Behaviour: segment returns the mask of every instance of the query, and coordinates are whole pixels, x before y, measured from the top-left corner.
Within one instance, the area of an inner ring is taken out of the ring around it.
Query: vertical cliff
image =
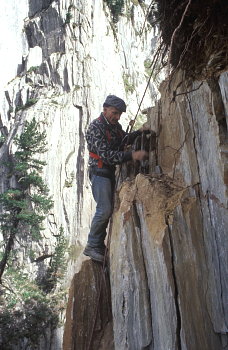
[[[102,349],[131,350],[228,350],[227,327],[228,290],[227,232],[228,138],[227,131],[228,115],[227,86],[226,15],[227,7],[222,0],[209,1],[206,9],[196,2],[160,1],[142,1],[132,0],[114,2],[122,5],[118,15],[108,1],[28,0],[12,1],[1,5],[1,53],[9,64],[0,66],[1,77],[0,106],[0,183],[1,193],[18,186],[17,177],[12,175],[10,166],[13,162],[16,150],[15,136],[24,132],[26,122],[36,118],[41,132],[46,131],[47,151],[37,156],[46,162],[42,176],[50,191],[54,205],[45,220],[44,230],[38,243],[20,229],[13,243],[9,274],[2,277],[0,301],[1,315],[0,344],[3,349],[76,350]],[[99,115],[104,98],[111,92],[127,100],[129,113],[123,124],[136,112],[149,77],[156,79],[153,63],[157,61],[160,70],[164,62],[170,76],[160,85],[160,100],[154,104],[155,84],[151,82],[141,107],[156,135],[156,148],[150,151],[149,164],[146,168],[129,164],[122,174],[124,181],[117,189],[109,253],[109,264],[105,269],[82,255],[94,207],[86,170],[87,154],[84,135],[88,123]],[[61,275],[55,290],[48,291],[48,272],[56,262],[56,255],[63,266],[67,263],[64,279]],[[154,33],[145,18],[153,24],[160,22],[161,43],[155,47]],[[6,237],[1,233],[1,259],[7,242]],[[41,292],[36,278],[46,283]],[[11,302],[6,304],[5,295]],[[56,252],[62,249],[61,256]]]
[[[212,350],[228,349],[227,328],[227,257],[227,230],[228,226],[227,203],[227,97],[225,92],[227,84],[227,72],[223,72],[218,78],[207,81],[195,81],[187,86],[183,78],[183,72],[179,72],[162,84],[160,89],[161,97],[158,103],[147,111],[148,121],[156,134],[156,151],[150,151],[150,163],[147,171],[142,166],[141,171],[135,178],[134,173],[139,167],[133,168],[129,163],[127,172],[122,169],[122,173],[130,175],[117,189],[111,234],[110,255],[110,277],[114,340],[114,347],[119,350],[126,349],[137,350],[142,349],[161,350],[165,349]],[[79,297],[73,301],[75,306],[79,300],[85,300],[96,329],[105,332],[105,327],[101,327],[100,313],[93,310],[106,308],[110,302],[98,297],[91,302],[91,297],[89,292],[85,298]],[[72,325],[65,328],[72,333],[65,333],[65,339],[70,339],[71,343],[66,349],[76,349],[76,340],[80,341],[81,323],[77,326],[76,312],[71,317]],[[90,327],[84,326],[83,331],[87,342],[91,339],[91,349],[96,348],[96,334],[90,322]],[[96,297],[99,289],[99,282],[92,282]],[[102,277],[102,267],[100,279],[102,294],[106,287]],[[85,279],[77,273],[75,277],[79,284]],[[78,345],[80,349],[87,349],[87,346]],[[156,170],[158,165],[161,170],[160,175]],[[112,342],[112,333],[108,339]],[[97,270],[97,263],[92,263]],[[84,317],[89,313],[83,312]]]
[[[122,184],[117,193],[111,242],[110,257],[111,264],[110,271],[115,349],[148,349],[161,350],[165,349],[212,350],[228,349],[227,329],[228,273],[227,265],[228,253],[227,168],[228,126],[227,82],[227,41],[228,29],[225,18],[228,8],[224,1],[207,1],[207,10],[199,3],[194,2],[162,1],[157,0],[151,20],[159,23],[162,40],[160,48],[164,55],[168,51],[167,64],[169,75],[160,87],[161,98],[153,108],[148,109],[148,121],[156,134],[156,151],[150,151],[149,167],[135,167],[141,171],[135,178],[131,176]]]
[[[14,139],[24,131],[25,120],[29,122],[35,117],[38,123],[40,132],[46,131],[47,152],[37,155],[38,159],[46,162],[41,175],[49,189],[54,205],[46,218],[39,242],[36,242],[22,230],[18,231],[12,246],[13,259],[12,275],[3,274],[1,292],[3,296],[1,307],[3,314],[0,338],[1,345],[6,349],[14,347],[19,348],[62,349],[64,311],[69,284],[74,273],[80,270],[83,246],[86,241],[92,210],[94,205],[89,187],[86,166],[88,156],[85,143],[84,133],[88,123],[99,115],[105,97],[111,93],[116,94],[127,100],[129,105],[127,120],[135,113],[148,77],[144,64],[151,52],[151,40],[153,33],[149,24],[144,22],[149,4],[128,0],[124,5],[118,19],[106,1],[30,0],[24,0],[1,4],[1,52],[4,62],[0,68],[1,75],[0,108],[0,168],[1,178],[0,183],[1,193],[21,185],[17,183],[17,176],[12,175],[9,165],[13,160],[17,148]],[[59,279],[56,294],[62,284],[62,290],[56,303],[60,323],[56,330],[56,312],[53,313],[53,323],[48,327],[49,317],[39,307],[37,297],[42,303],[47,301],[51,316],[55,302],[54,293],[49,293],[48,300],[38,288],[35,281],[46,279],[48,270],[53,264],[56,251],[60,244],[58,240],[61,228],[66,239],[65,258],[68,267],[64,279]],[[149,106],[154,89],[152,83],[146,97],[144,108]],[[1,259],[7,245],[7,237],[1,234]],[[9,311],[4,298],[7,295],[11,299]],[[41,328],[33,326],[38,319]],[[16,323],[10,322],[12,314]],[[18,330],[12,337],[13,328]],[[39,311],[43,316],[39,320]],[[41,340],[37,341],[41,333]]]
[[[160,89],[161,99],[157,105],[149,110],[148,117],[152,128],[157,134],[157,147],[155,164],[160,165],[163,174],[159,175],[152,172],[147,175],[139,174],[136,178],[123,184],[118,193],[118,203],[114,216],[114,226],[111,243],[111,278],[115,344],[117,349],[209,349],[227,349],[227,230],[228,226],[227,203],[227,99],[224,93],[227,82],[227,73],[222,73],[216,84],[219,95],[220,110],[224,113],[219,119],[216,111],[218,107],[218,97],[206,82],[196,82],[187,87],[182,82],[182,76],[179,72],[170,84],[168,80]],[[173,91],[178,92],[173,100]]]
[[[41,129],[47,132],[48,151],[46,158],[47,163],[44,176],[50,189],[55,204],[53,221],[58,225],[62,224],[68,236],[75,237],[72,241],[84,243],[90,218],[90,210],[84,210],[90,207],[90,194],[84,190],[87,185],[86,161],[88,156],[85,150],[84,132],[89,121],[100,113],[103,101],[108,93],[120,94],[124,99],[128,95],[129,117],[136,110],[137,102],[146,83],[145,69],[144,62],[151,50],[150,42],[152,35],[147,28],[140,34],[147,9],[129,2],[125,10],[132,13],[131,16],[123,15],[118,23],[114,24],[107,4],[102,1],[76,2],[60,1],[24,1],[22,6],[16,3],[5,6],[2,12],[3,22],[9,17],[11,25],[5,29],[12,40],[11,46],[7,36],[3,38],[3,52],[10,61],[7,70],[1,67],[2,77],[3,75],[1,97],[1,131],[6,140],[1,149],[1,156],[12,143],[12,136],[20,130],[24,120],[31,120],[34,116],[40,123]],[[148,92],[146,106],[150,105]],[[12,43],[18,41],[18,46]]]

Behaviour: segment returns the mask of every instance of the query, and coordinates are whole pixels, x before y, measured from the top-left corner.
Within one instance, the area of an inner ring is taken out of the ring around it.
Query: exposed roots
[[[228,4],[227,0],[209,0],[205,1],[195,0],[154,0],[156,6],[152,9],[148,19],[152,25],[159,25],[162,41],[162,47],[159,54],[167,59],[166,53],[169,52],[168,62],[168,67],[172,66],[173,72],[179,68],[185,71],[186,77],[204,79],[218,74],[227,68],[228,64],[228,26],[227,22],[228,14]]]

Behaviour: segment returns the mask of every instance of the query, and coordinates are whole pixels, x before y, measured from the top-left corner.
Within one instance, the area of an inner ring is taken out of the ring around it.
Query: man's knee
[[[103,213],[104,218],[109,219],[112,213],[112,212],[111,208],[105,208],[104,212]]]
[[[99,208],[97,209],[97,213],[104,221],[109,219],[112,213],[112,211],[111,207],[102,207],[104,208]]]

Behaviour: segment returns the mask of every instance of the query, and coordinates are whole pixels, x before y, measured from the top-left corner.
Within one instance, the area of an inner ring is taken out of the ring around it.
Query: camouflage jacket
[[[96,154],[102,159],[104,167],[115,167],[115,165],[120,164],[127,161],[132,159],[132,152],[124,151],[124,147],[126,144],[130,144],[134,142],[135,138],[141,134],[140,130],[131,133],[127,133],[122,130],[122,126],[118,123],[115,125],[110,124],[101,113],[100,117],[92,121],[87,130],[86,134],[86,138],[89,152]],[[98,160],[91,157],[89,159],[89,166],[98,166]]]

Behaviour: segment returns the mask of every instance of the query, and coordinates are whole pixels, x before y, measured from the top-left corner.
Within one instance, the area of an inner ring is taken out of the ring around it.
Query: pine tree
[[[59,313],[64,307],[65,290],[56,284],[63,278],[66,267],[66,258],[67,242],[61,226],[59,234],[55,235],[56,243],[52,253],[41,256],[35,259],[35,252],[25,248],[26,257],[30,258],[31,262],[38,262],[50,257],[49,263],[41,280],[30,275],[27,271],[26,263],[20,262],[20,269],[17,264],[15,245],[15,239],[20,243],[20,238],[24,238],[25,233],[31,240],[40,243],[42,239],[41,231],[43,227],[43,221],[54,204],[48,194],[48,189],[40,175],[43,167],[46,163],[40,160],[37,155],[46,151],[46,134],[39,131],[39,124],[34,119],[30,122],[26,122],[22,134],[14,139],[17,149],[12,157],[12,161],[8,164],[9,174],[10,182],[16,184],[0,195],[1,212],[0,217],[0,229],[3,235],[3,243],[0,247],[0,292],[1,296],[0,329],[0,348],[7,350],[20,347],[26,339],[26,348],[36,349],[41,335],[45,335],[47,329],[55,329],[59,321]],[[1,279],[4,272],[4,280]]]
[[[46,150],[46,136],[45,132],[40,132],[35,118],[30,122],[25,122],[24,130],[21,135],[15,138],[15,143],[18,148],[13,157],[12,161],[9,165],[10,176],[14,176],[16,180],[16,187],[11,187],[0,195],[0,203],[2,207],[2,214],[0,214],[0,226],[4,240],[2,256],[0,263],[0,283],[11,251],[13,247],[16,236],[20,237],[21,232],[27,233],[32,239],[40,240],[40,231],[43,229],[42,224],[46,215],[52,207],[53,203],[51,199],[48,195],[48,189],[39,173],[46,163],[36,158],[36,154],[44,153]]]

